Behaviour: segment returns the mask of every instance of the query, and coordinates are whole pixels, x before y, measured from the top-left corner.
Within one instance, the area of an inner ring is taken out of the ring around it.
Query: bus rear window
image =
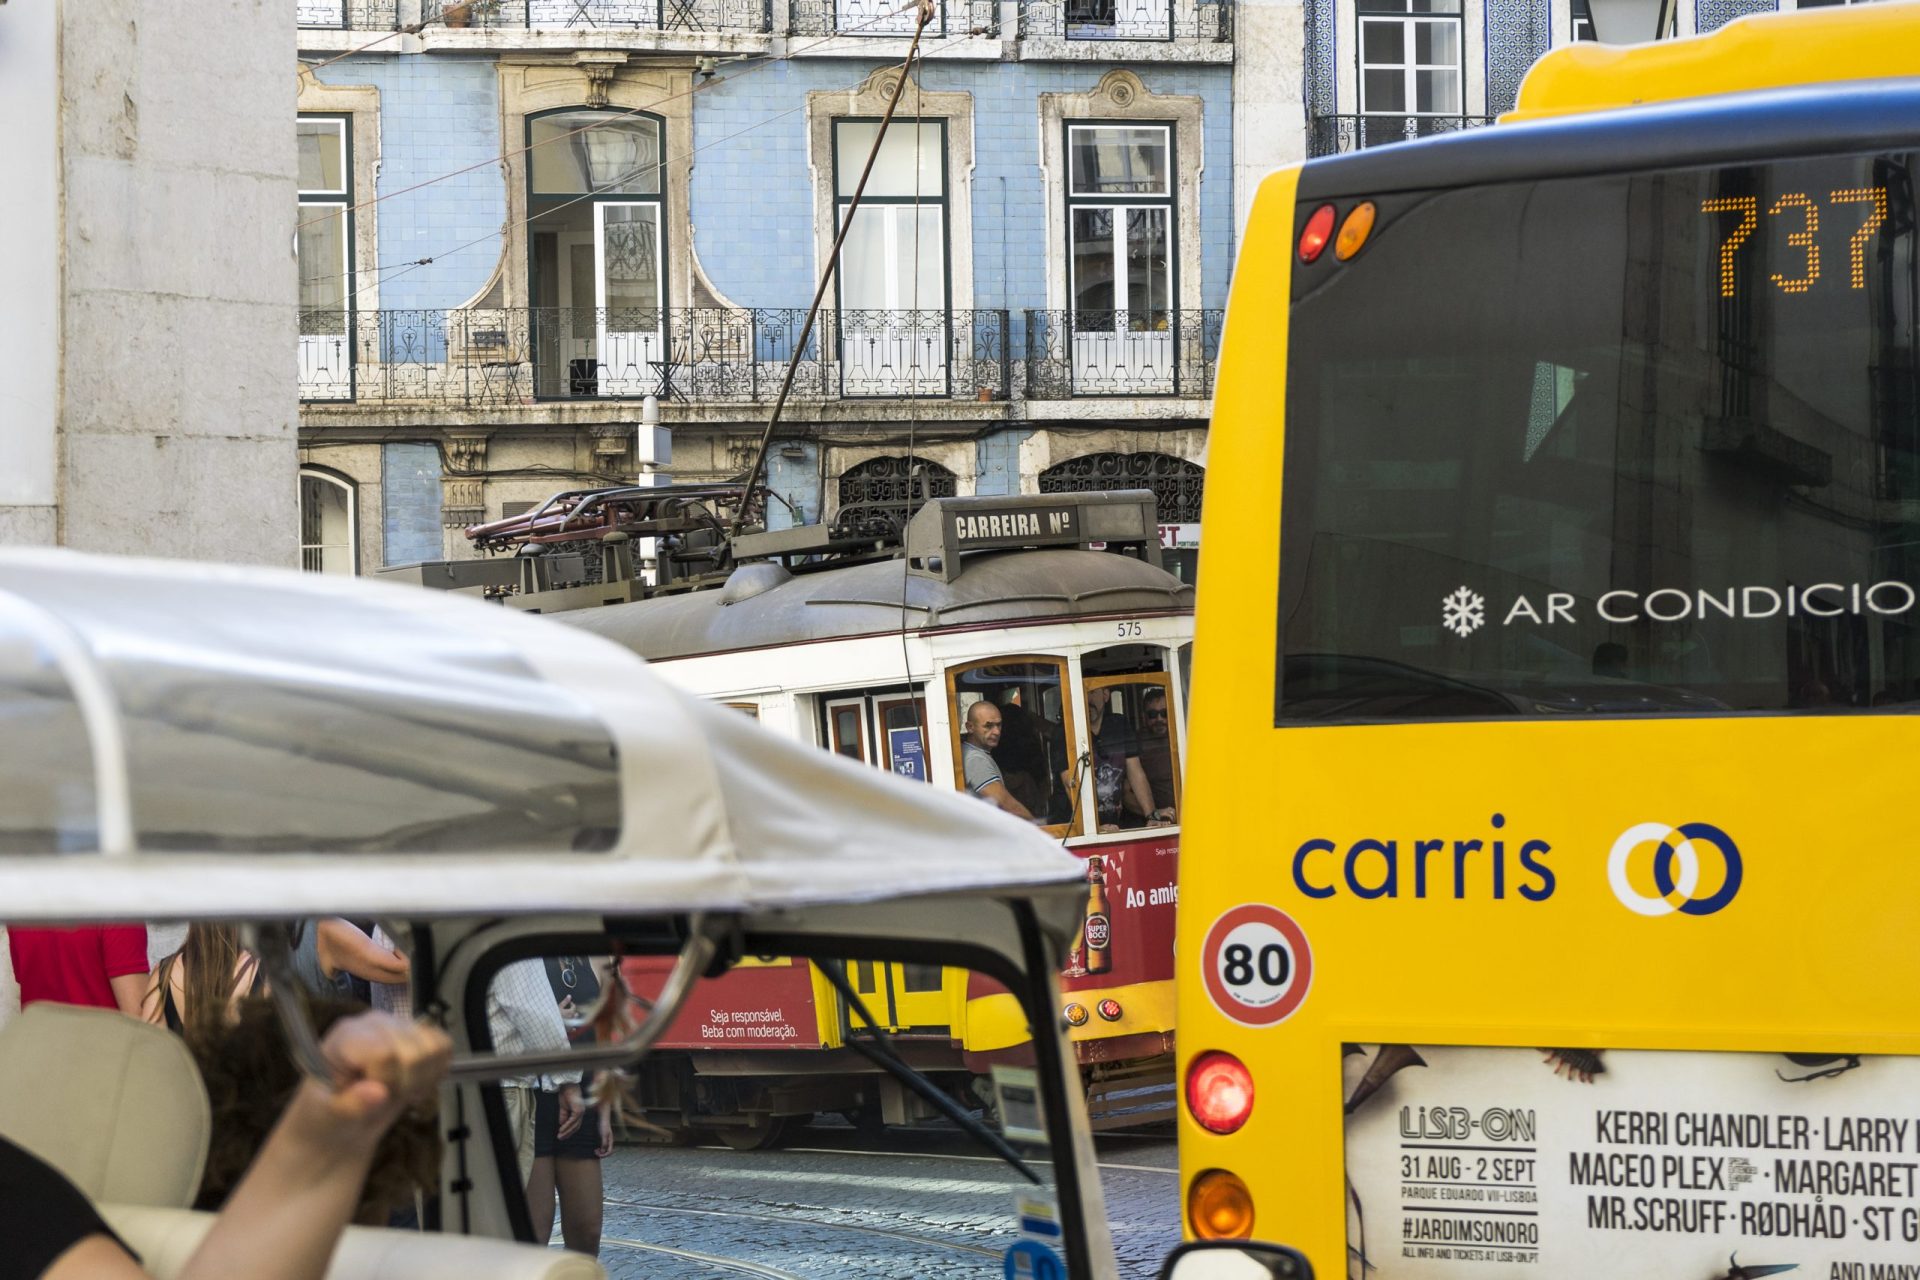
[[[1276,723],[1903,709],[1920,705],[1920,477],[1913,153],[1484,186],[1379,197],[1379,228],[1357,258],[1296,268],[1288,372]]]

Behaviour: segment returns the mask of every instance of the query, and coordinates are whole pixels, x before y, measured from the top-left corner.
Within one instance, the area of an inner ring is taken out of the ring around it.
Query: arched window
[[[302,567],[307,571],[348,574],[357,573],[357,488],[350,480],[334,472],[316,468],[302,468],[299,475]]]
[[[957,495],[957,479],[952,471],[938,464],[913,456],[876,457],[846,470],[838,481],[839,510],[834,522],[835,533],[845,537],[897,537],[913,514],[930,498],[951,497]]]
[[[661,119],[641,112],[565,109],[530,116],[527,121],[529,204],[529,274],[537,397],[638,396],[659,392],[666,377],[664,169]]]
[[[1205,469],[1199,465],[1162,453],[1145,452],[1137,453],[1099,453],[1071,459],[1044,470],[1038,479],[1041,493],[1061,493],[1135,489],[1150,489],[1155,495],[1159,523],[1166,524],[1190,524],[1199,522]]]

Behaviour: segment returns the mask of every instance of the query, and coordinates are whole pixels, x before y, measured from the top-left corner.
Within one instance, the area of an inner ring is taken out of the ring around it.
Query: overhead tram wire
[[[841,249],[859,208],[864,191],[918,53],[923,33],[933,14],[934,0],[918,0],[915,30],[844,218],[838,227],[807,315],[794,345],[773,409],[758,444],[754,458],[743,480],[730,534],[737,537],[745,522],[755,488],[764,469],[767,453],[797,374],[798,367],[810,337],[826,292],[836,273]]]
[[[921,0],[909,0],[896,8],[886,10],[862,22],[781,54],[742,55],[740,61],[746,64],[735,75],[696,82],[686,90],[666,95],[644,105],[614,111],[587,125],[526,146],[505,150],[494,156],[352,204],[343,211],[349,214],[464,174],[498,164],[532,151],[535,147],[563,141],[686,98],[721,83],[731,83],[768,66],[787,61],[849,35],[859,35],[866,28],[921,8]],[[394,35],[411,33],[402,29],[358,49],[346,52],[311,67],[303,66],[296,75],[309,75],[350,56],[378,46]],[[327,220],[323,217],[296,224],[296,229]],[[969,29],[968,35],[984,34],[985,28]],[[785,112],[758,123],[764,123],[792,112]],[[412,25],[416,29],[430,25],[425,22]]]

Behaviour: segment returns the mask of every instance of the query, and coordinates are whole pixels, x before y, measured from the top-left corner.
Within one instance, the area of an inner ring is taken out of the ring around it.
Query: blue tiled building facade
[[[772,526],[902,506],[923,495],[1152,486],[1169,526],[1197,521],[1213,367],[1234,248],[1234,11],[1222,0],[939,0],[912,73],[900,82],[915,11],[880,0],[476,0],[299,0],[304,70],[300,92],[302,489],[310,566],[370,570],[468,551],[461,530],[566,489],[627,482],[649,471],[692,482],[741,476],[797,351],[796,382],[767,466]],[[899,102],[814,331],[802,341],[803,320],[888,100]]]

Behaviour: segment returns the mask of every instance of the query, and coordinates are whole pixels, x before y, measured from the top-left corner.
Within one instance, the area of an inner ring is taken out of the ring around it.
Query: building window
[[[353,303],[352,240],[353,216],[350,116],[301,114],[296,121],[299,205],[295,243],[299,276],[299,382],[302,399],[352,399],[353,371],[351,328]]]
[[[1168,394],[1173,391],[1176,319],[1174,156],[1172,128],[1169,124],[1067,123],[1068,181],[1067,199],[1069,294],[1074,394]]]
[[[945,119],[913,123],[896,120],[887,130],[843,244],[837,274],[841,391],[844,396],[946,396],[949,376],[948,227]],[[878,120],[845,118],[832,122],[836,226],[843,224],[880,127]]]
[[[638,396],[659,392],[667,376],[662,124],[660,117],[632,112],[566,109],[529,116],[529,279],[535,391],[537,397]]]
[[[832,525],[837,536],[864,538],[897,538],[913,514],[929,499],[956,496],[958,478],[945,466],[912,456],[876,457],[848,469],[838,480],[839,507]]]
[[[1438,128],[1457,127],[1464,113],[1462,52],[1463,34],[1459,0],[1361,0],[1357,17],[1361,124],[1364,135],[1360,145],[1371,146],[1424,135]]]
[[[357,573],[357,491],[352,482],[332,472],[304,467],[299,475],[302,568],[312,572],[351,574]]]
[[[1573,42],[1593,42],[1597,40],[1592,20],[1590,6],[1588,0],[1570,0],[1571,32]]]

